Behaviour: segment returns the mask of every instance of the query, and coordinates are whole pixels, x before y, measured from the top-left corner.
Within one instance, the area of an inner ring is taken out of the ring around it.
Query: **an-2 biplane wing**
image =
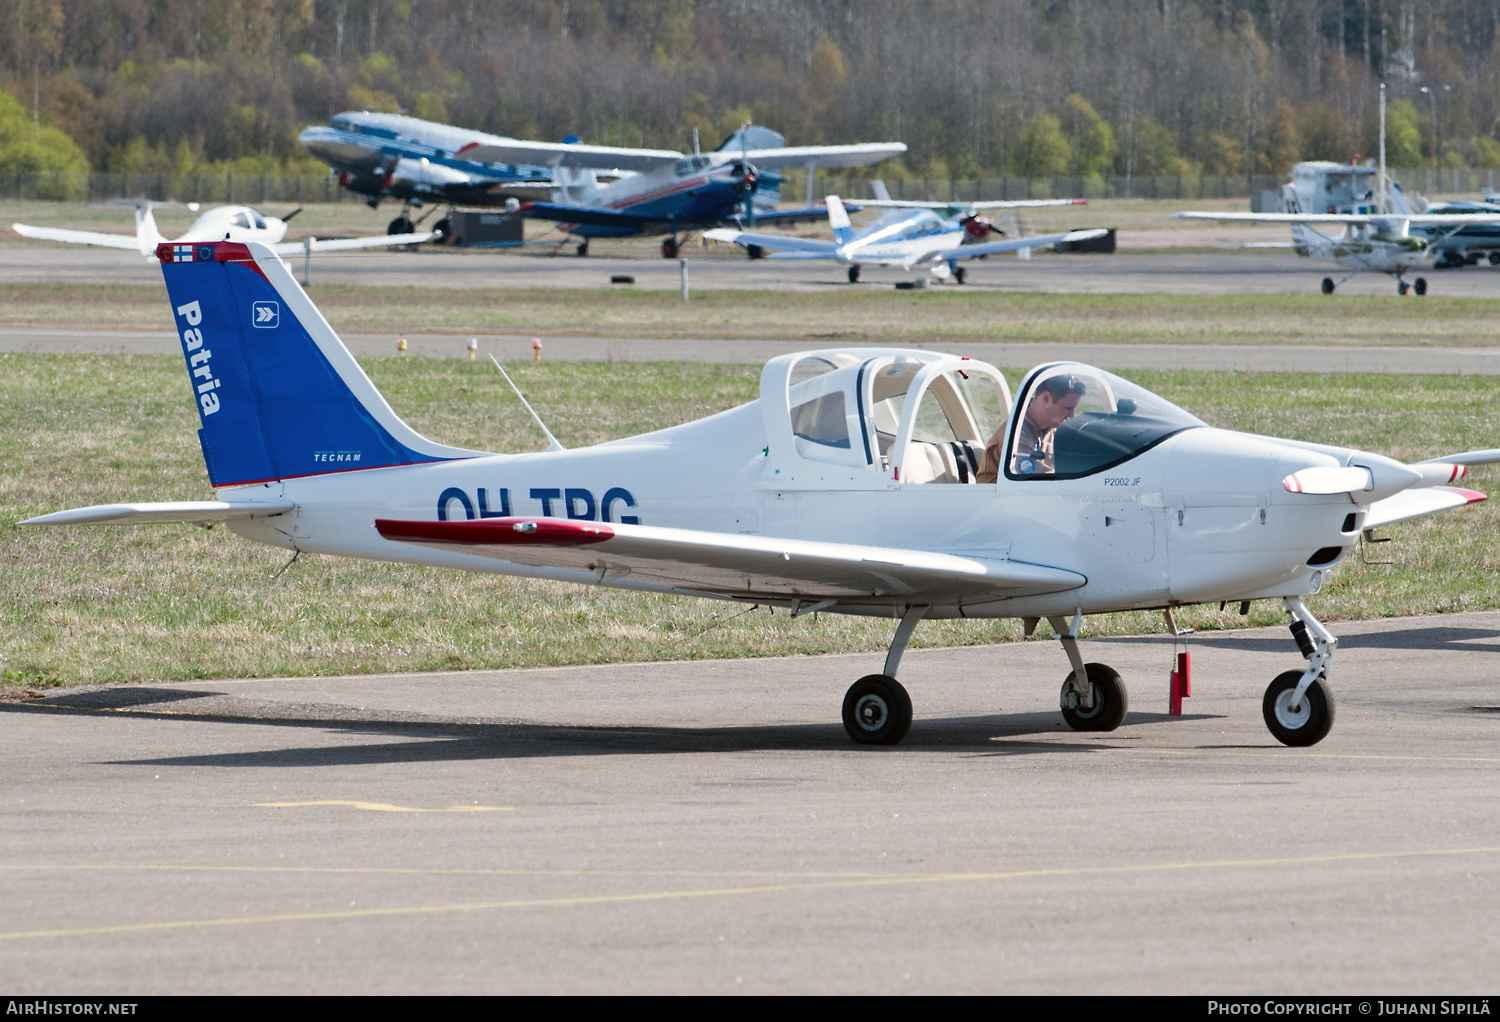
[[[539,518],[501,518],[460,521],[375,521],[376,530],[386,539],[463,552],[521,565],[559,568],[593,574],[601,583],[623,579],[682,590],[744,598],[829,600],[854,603],[985,602],[1012,597],[1066,591],[1085,585],[1086,577],[1076,572],[1004,559],[648,526]]]

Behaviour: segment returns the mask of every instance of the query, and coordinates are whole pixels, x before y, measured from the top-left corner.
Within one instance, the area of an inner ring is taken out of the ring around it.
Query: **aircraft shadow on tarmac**
[[[1500,652],[1500,630],[1454,626],[1427,626],[1417,628],[1339,635],[1339,649],[1362,649],[1445,650],[1472,652]],[[1291,653],[1295,658],[1296,648],[1288,635],[1270,636],[1242,636],[1233,631],[1193,633],[1188,639],[1189,644],[1246,651]],[[1166,635],[1099,638],[1100,643],[1139,644],[1171,644],[1174,639]],[[1338,630],[1335,623],[1333,629],[1336,635]]]
[[[358,744],[325,744],[249,751],[200,753],[158,758],[108,761],[106,765],[263,768],[314,767],[619,754],[735,753],[774,750],[833,751],[866,754],[937,751],[992,756],[1093,752],[1119,747],[1090,741],[1066,729],[1054,711],[916,720],[905,740],[895,748],[854,746],[838,723],[780,724],[735,727],[587,726],[506,721],[484,722],[449,721],[405,714],[371,713],[345,706],[276,704],[229,698],[218,692],[132,687],[56,696],[26,705],[0,705],[0,712],[35,713],[41,706],[56,712],[101,716],[120,715],[178,723],[200,722],[336,731],[341,734],[379,736],[383,741]],[[1131,728],[1174,718],[1155,713],[1132,713],[1111,740],[1130,739]],[[1214,715],[1184,715],[1177,720],[1213,719]],[[155,712],[150,707],[172,702],[174,709]],[[1045,736],[1069,736],[1069,741],[1046,741]],[[197,700],[203,705],[189,709],[176,707]]]

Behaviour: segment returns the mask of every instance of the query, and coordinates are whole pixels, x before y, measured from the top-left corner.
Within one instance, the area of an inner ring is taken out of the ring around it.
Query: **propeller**
[[[1500,462],[1500,448],[1444,456],[1419,463],[1407,465],[1376,455],[1361,455],[1364,464],[1341,467],[1312,467],[1292,473],[1281,480],[1285,489],[1295,493],[1328,495],[1346,493],[1360,497],[1362,502],[1371,502],[1404,490],[1453,485],[1466,477],[1470,466]]]
[[[287,223],[294,217],[303,211],[303,207],[297,207],[297,208],[286,214],[280,218],[283,223]]]
[[[960,222],[968,234],[977,241],[982,241],[992,232],[1001,237],[1005,237],[1005,232],[996,226],[991,219],[976,214],[971,214],[962,218]]]

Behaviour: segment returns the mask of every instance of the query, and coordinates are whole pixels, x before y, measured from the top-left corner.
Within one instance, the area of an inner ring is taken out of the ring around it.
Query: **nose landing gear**
[[[1113,731],[1123,724],[1128,708],[1128,693],[1119,673],[1101,663],[1084,664],[1079,650],[1077,635],[1082,616],[1081,610],[1070,623],[1064,617],[1048,617],[1049,622],[1063,645],[1073,669],[1063,684],[1060,694],[1060,706],[1064,720],[1072,730],[1098,732]]]
[[[1326,675],[1337,641],[1309,612],[1298,597],[1289,597],[1284,600],[1287,611],[1293,618],[1290,628],[1302,654],[1310,662],[1304,671],[1287,671],[1276,677],[1266,691],[1263,701],[1263,716],[1269,730],[1277,740],[1288,746],[1303,747],[1314,745],[1327,736],[1333,724],[1335,705]]]

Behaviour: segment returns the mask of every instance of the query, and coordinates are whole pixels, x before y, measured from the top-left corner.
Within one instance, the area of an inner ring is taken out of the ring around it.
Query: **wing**
[[[669,221],[660,217],[647,217],[602,207],[576,206],[542,202],[531,202],[520,205],[515,212],[523,217],[548,220],[560,223],[571,223],[634,229],[649,229],[654,225],[667,225]]]
[[[1495,224],[1500,222],[1500,214],[1367,214],[1257,213],[1224,213],[1191,211],[1171,214],[1173,219],[1196,219],[1232,222],[1306,224],[1328,223],[1333,224],[1365,224],[1377,221],[1402,221],[1410,224],[1431,225]]]
[[[306,239],[311,242],[310,248],[311,252],[322,252],[341,251],[424,243],[440,236],[437,232],[414,233],[345,239]],[[280,256],[300,254],[310,250],[307,241],[281,243],[271,247]]]
[[[769,224],[773,225],[820,221],[826,222],[828,215],[827,206],[815,206],[797,209],[766,212],[757,211],[755,219],[757,225]],[[845,212],[859,212],[863,206],[857,203],[844,203]],[[736,221],[744,218],[737,216]]]
[[[98,505],[53,513],[22,521],[21,525],[158,524],[163,523],[214,523],[270,517],[293,510],[296,504],[289,500],[251,502],[196,501],[192,502],[140,503]]]
[[[773,251],[804,253],[813,258],[833,258],[838,246],[830,241],[763,234],[726,228],[706,230],[702,236],[710,240],[731,242],[747,247],[753,246]]]
[[[683,158],[683,154],[673,151],[589,145],[579,143],[569,144],[514,140],[504,143],[471,145],[456,152],[455,157],[479,163],[498,163],[547,166],[556,165],[603,170],[619,169],[638,171],[649,170]]]
[[[821,167],[844,168],[870,165],[905,153],[908,147],[902,143],[863,143],[842,145],[787,147],[772,149],[751,149],[743,154],[734,150],[719,150],[715,155],[722,162],[738,160],[743,156],[755,167],[762,170],[775,170],[806,167],[810,165]]]
[[[1010,239],[1002,241],[964,245],[936,253],[935,258],[939,261],[980,257],[984,255],[1026,249],[1033,249],[1055,244],[1087,240],[1103,236],[1109,232],[1105,229],[1089,229],[1056,234]]]
[[[1366,531],[1488,499],[1485,494],[1462,488],[1442,486],[1432,486],[1404,491],[1372,503],[1361,528]]]
[[[938,201],[909,201],[885,199],[858,200],[864,206],[890,208],[920,208],[966,210],[1003,209],[1049,207],[1088,204],[1088,199],[1061,199],[965,202],[961,201],[942,202]]]
[[[593,573],[602,583],[623,578],[699,593],[763,599],[814,598],[853,602],[926,600],[975,601],[1065,591],[1084,585],[1087,578],[1075,572],[999,559],[668,528],[549,519],[507,518],[453,522],[376,520],[375,527],[385,539],[468,553],[524,566],[557,568]]]
[[[110,234],[51,228],[42,228],[16,223],[12,227],[17,233],[29,238],[62,242],[74,244],[85,244],[133,251],[146,255],[150,254],[149,247],[142,253],[141,244],[136,235]]]

